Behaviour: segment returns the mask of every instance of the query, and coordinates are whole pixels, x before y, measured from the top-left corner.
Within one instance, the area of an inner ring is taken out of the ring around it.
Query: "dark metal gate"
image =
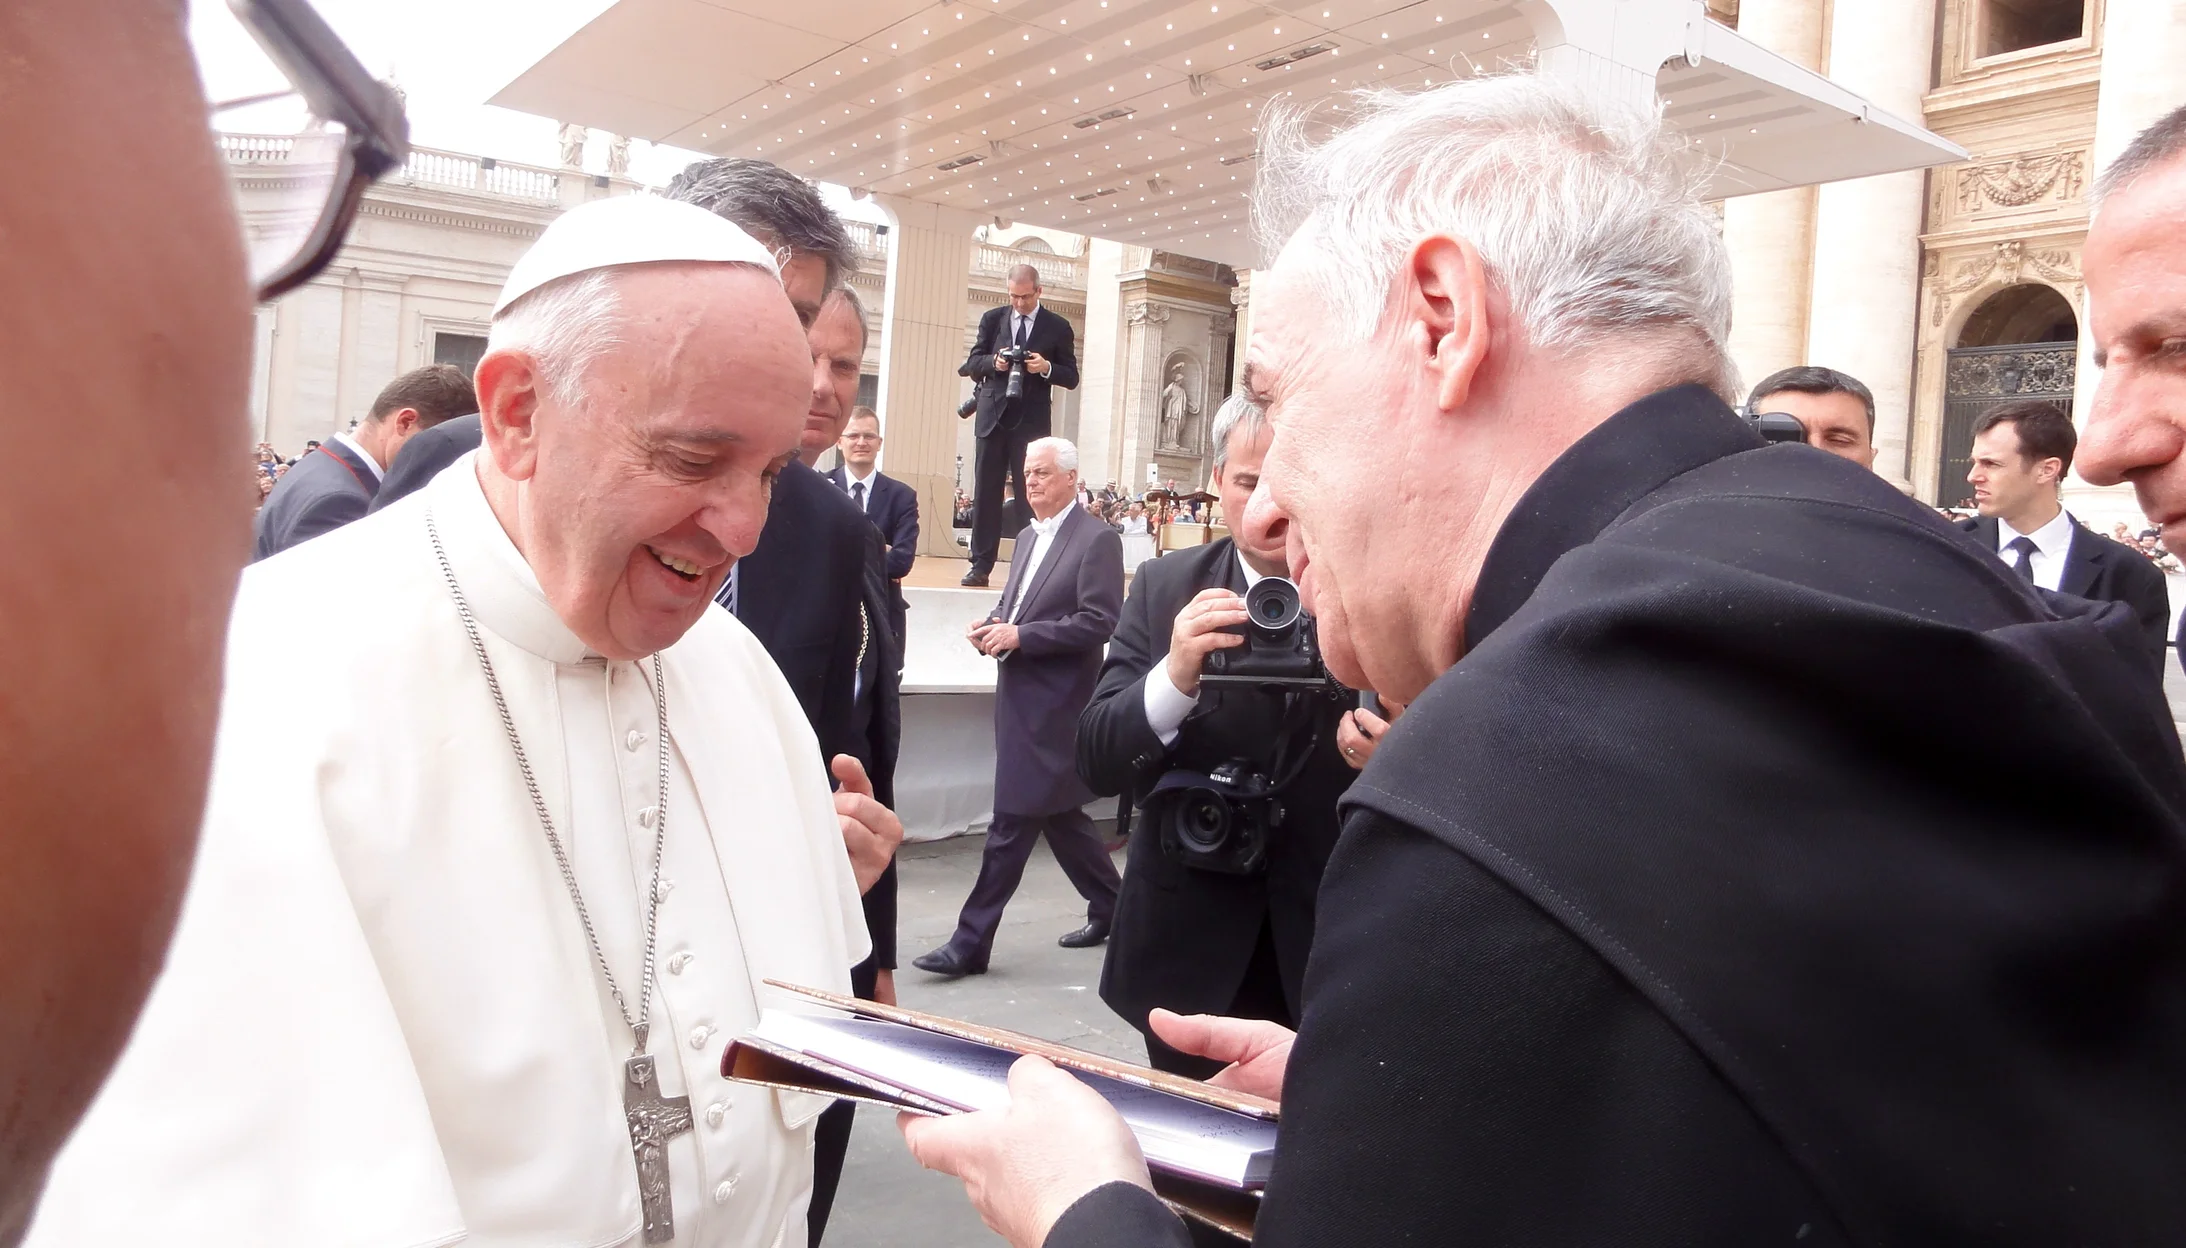
[[[1972,497],[1965,477],[1970,468],[1973,424],[1984,411],[2007,401],[2037,398],[2055,403],[2069,415],[2072,411],[2077,345],[2069,341],[1951,349],[1947,354],[1945,399],[1938,501],[1943,506],[1962,506]]]

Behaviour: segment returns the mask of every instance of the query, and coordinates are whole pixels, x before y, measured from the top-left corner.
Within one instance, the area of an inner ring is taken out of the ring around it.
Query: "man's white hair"
[[[1237,429],[1242,425],[1249,434],[1256,435],[1266,422],[1263,408],[1240,390],[1232,393],[1220,404],[1211,425],[1210,440],[1213,450],[1212,468],[1217,472],[1225,468],[1229,457],[1229,443]]]
[[[532,357],[547,395],[565,407],[581,402],[590,368],[603,354],[622,344],[619,333],[621,304],[614,280],[616,269],[598,269],[561,278],[524,295],[495,318],[489,330],[487,351],[520,350]]]
[[[1079,453],[1073,442],[1057,437],[1045,437],[1027,443],[1026,454],[1028,458],[1035,452],[1043,450],[1052,451],[1057,469],[1067,472],[1077,472],[1079,465]]]
[[[1470,241],[1531,342],[1543,348],[1567,350],[1665,333],[1689,337],[1708,354],[1700,376],[1722,388],[1729,384],[1730,267],[1718,220],[1701,198],[1707,171],[1688,146],[1665,130],[1658,112],[1610,102],[1575,84],[1526,72],[1472,79],[1417,93],[1375,89],[1350,93],[1332,118],[1312,106],[1277,102],[1263,119],[1253,211],[1256,231],[1271,260],[1295,235],[1318,245],[1310,276],[1332,306],[1335,334],[1353,342],[1373,336],[1390,304],[1393,280],[1413,245],[1443,233]],[[1331,120],[1343,128],[1317,142]]]

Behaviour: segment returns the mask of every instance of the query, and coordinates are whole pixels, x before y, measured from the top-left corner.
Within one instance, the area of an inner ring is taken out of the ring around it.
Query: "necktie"
[[[1020,314],[1017,319],[1017,324],[1014,345],[1021,348],[1025,345],[1028,334],[1028,318]]]
[[[861,511],[865,511],[865,484],[861,482],[853,482],[852,491],[854,501],[859,507]]]
[[[2015,553],[2016,557],[2012,562],[2012,566],[2029,584],[2033,583],[2034,577],[2031,561],[2032,554],[2039,548],[2030,537],[2022,535],[2009,542],[2006,548]]]

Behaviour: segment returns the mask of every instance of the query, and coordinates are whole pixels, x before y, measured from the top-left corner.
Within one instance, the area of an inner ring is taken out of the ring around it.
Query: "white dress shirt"
[[[1008,328],[1009,334],[1006,346],[1015,345],[1019,339],[1020,325],[1024,339],[1028,345],[1039,310],[1037,302],[1031,313],[1019,313],[1012,309],[1010,315]]]
[[[1030,594],[1037,571],[1061,526],[1077,505],[1074,500],[1048,520],[1034,520],[1031,526],[1035,534],[1031,552],[1027,555],[1023,571],[1018,581],[1017,600],[1011,604],[1008,621],[1014,623],[1021,613]]]
[[[874,481],[878,475],[877,468],[860,477],[845,462],[844,467],[845,484],[844,488],[853,500],[861,506],[861,510],[869,511],[874,487]],[[860,485],[864,487],[862,498],[852,487]]]
[[[1163,660],[1146,676],[1144,696],[1144,708],[1149,724],[1164,747],[1173,746],[1185,720],[1197,705],[1198,697],[1182,693],[1169,678],[1165,654]],[[1245,578],[1248,591],[1264,577],[1244,560],[1241,552],[1235,552],[1238,564]]]
[[[384,466],[352,436],[347,431],[333,434],[331,440],[339,442],[354,451],[369,467],[377,483],[384,479]]]
[[[2028,535],[2037,547],[2029,558],[2033,582],[2037,587],[2052,591],[2059,590],[2073,535],[2074,521],[2068,512],[2061,510],[2053,519]],[[2022,535],[1999,517],[1997,526],[1998,556],[2009,565],[2016,563],[2016,553],[2009,549],[2012,542]]]

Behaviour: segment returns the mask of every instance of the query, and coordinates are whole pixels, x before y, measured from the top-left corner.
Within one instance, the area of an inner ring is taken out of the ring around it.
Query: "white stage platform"
[[[984,825],[992,817],[995,661],[977,653],[964,638],[965,629],[992,609],[999,597],[999,577],[995,589],[905,587],[909,607],[902,704],[903,731],[896,776],[896,809],[905,826],[907,840],[924,841],[962,834]]]

